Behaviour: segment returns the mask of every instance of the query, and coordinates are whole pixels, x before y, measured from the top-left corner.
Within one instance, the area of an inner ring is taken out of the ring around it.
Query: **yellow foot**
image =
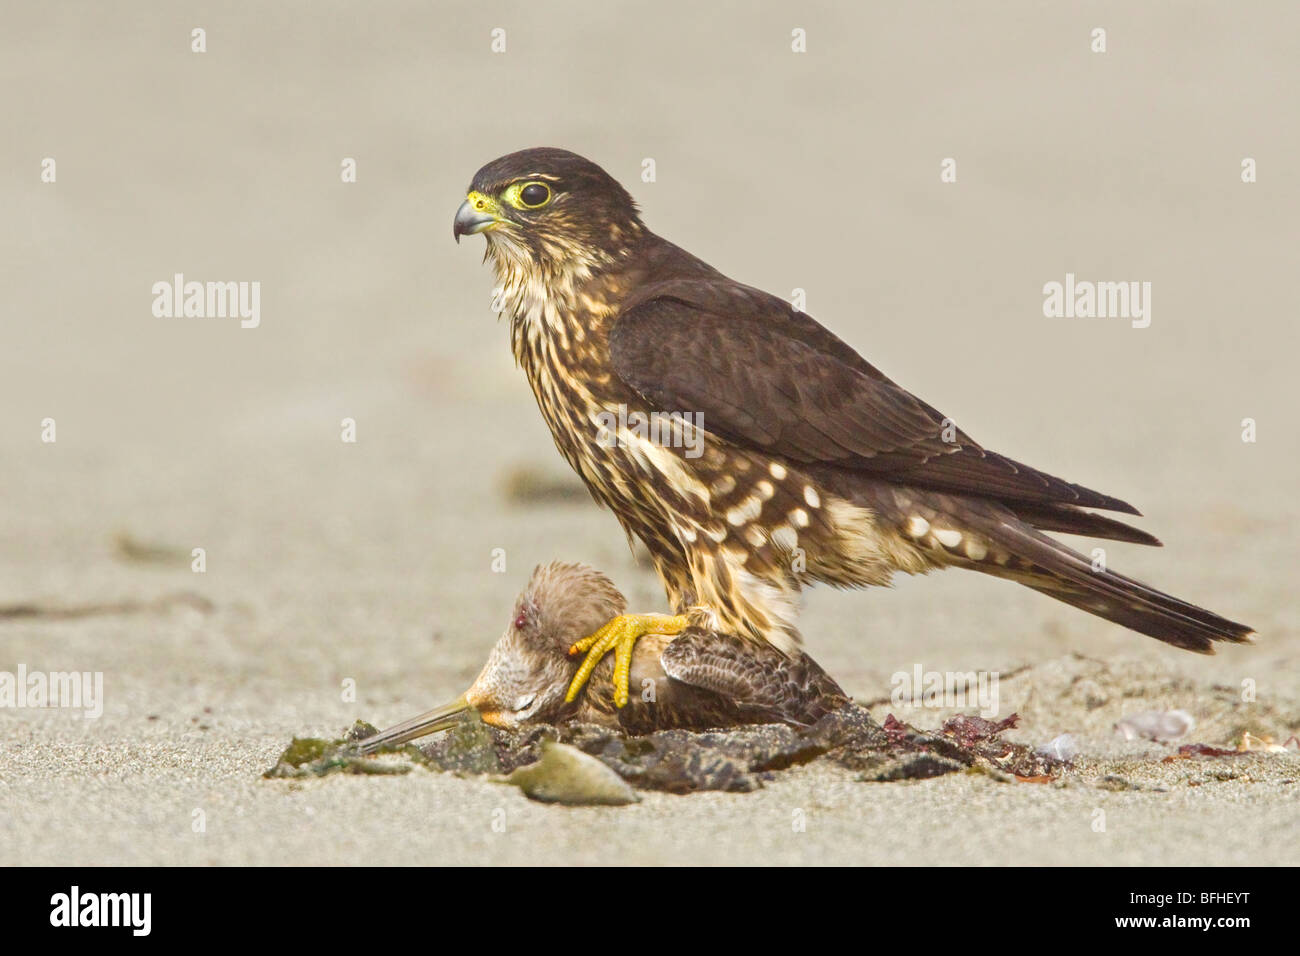
[[[659,614],[634,614],[616,616],[595,632],[573,644],[569,650],[570,656],[584,651],[588,654],[571,682],[566,695],[566,702],[573,702],[595,667],[610,649],[615,651],[615,666],[613,678],[615,706],[622,708],[628,701],[628,686],[632,653],[636,641],[648,633],[676,635],[686,628],[689,622],[686,616],[671,616]]]

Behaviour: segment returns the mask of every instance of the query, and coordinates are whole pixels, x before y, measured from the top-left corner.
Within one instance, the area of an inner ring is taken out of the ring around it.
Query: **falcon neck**
[[[500,304],[510,317],[512,346],[517,363],[525,369],[531,379],[545,368],[559,365],[577,374],[582,367],[603,367],[607,364],[609,334],[630,283],[628,272],[621,262],[590,262],[576,261],[559,271],[498,269]]]

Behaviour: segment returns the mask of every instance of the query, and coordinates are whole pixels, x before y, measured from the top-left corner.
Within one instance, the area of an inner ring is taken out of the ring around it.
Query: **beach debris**
[[[1293,754],[1300,753],[1300,740],[1293,736],[1282,744],[1275,743],[1271,737],[1260,737],[1245,731],[1235,748],[1221,747],[1197,743],[1180,746],[1177,753],[1165,757],[1162,762],[1169,762],[1196,757],[1234,757],[1250,754]]]
[[[955,737],[962,746],[972,747],[979,743],[990,740],[1005,730],[1016,727],[1020,719],[1019,714],[1013,714],[1001,721],[994,721],[975,715],[958,714],[945,722],[940,732]]]
[[[1139,739],[1161,742],[1171,741],[1185,736],[1196,726],[1192,716],[1184,710],[1153,711],[1153,710],[1127,715],[1114,725],[1115,732],[1120,734],[1128,741]]]
[[[750,725],[714,731],[665,730],[642,736],[628,736],[611,728],[590,724],[568,724],[560,726],[538,725],[519,732],[488,728],[494,737],[497,757],[507,770],[537,762],[546,741],[560,741],[596,758],[635,788],[681,794],[697,791],[749,792],[758,789],[776,771],[806,762],[826,753],[832,742],[823,738],[807,739],[798,731],[782,724]],[[423,746],[432,764],[439,764],[445,744],[440,737]]]
[[[263,774],[264,779],[320,777],[339,772],[363,775],[396,775],[408,773],[416,766],[428,764],[428,758],[416,747],[409,745],[388,751],[408,758],[400,761],[383,758],[379,755],[362,756],[356,748],[356,742],[377,732],[374,726],[358,720],[343,737],[331,740],[316,738],[293,738],[273,767]]]
[[[1240,752],[1287,753],[1300,753],[1300,739],[1294,735],[1282,744],[1276,744],[1272,738],[1267,736],[1259,737],[1245,731],[1237,749]]]
[[[476,712],[471,710],[462,716],[458,723],[446,732],[437,736],[437,747],[418,748],[433,769],[462,774],[499,774],[509,769],[503,765],[498,754],[492,728],[481,720]]]
[[[636,788],[680,794],[698,791],[749,792],[759,789],[778,771],[801,765],[827,753],[834,744],[829,727],[825,736],[798,730],[782,724],[761,724],[709,731],[667,730],[640,737],[628,737],[604,728],[588,726],[565,731],[568,739],[576,746],[599,759]]]
[[[1194,757],[1233,757],[1241,755],[1244,751],[1197,743],[1180,746],[1176,754],[1172,754],[1163,758],[1162,762],[1167,763]]]
[[[627,788],[682,794],[701,791],[750,792],[762,787],[780,772],[821,759],[857,773],[859,782],[890,782],[925,779],[973,768],[1002,781],[1045,782],[1060,770],[1061,760],[1001,738],[1000,733],[1020,720],[1016,715],[999,722],[975,717],[950,720],[940,732],[918,730],[889,715],[883,728],[866,709],[850,703],[804,728],[780,724],[754,724],[704,731],[673,729],[630,737],[615,729],[594,724],[534,725],[514,731],[487,725],[471,713],[418,748],[410,742],[363,756],[357,742],[375,734],[373,727],[360,721],[341,739],[295,738],[265,778],[296,778],[334,774],[399,774],[420,767],[430,771],[482,776],[514,784],[536,799],[567,803],[626,803]],[[612,787],[611,773],[621,786]],[[590,761],[602,767],[597,774]]]
[[[931,778],[972,769],[976,769],[999,778],[1011,779],[1011,775],[1006,775],[986,765],[971,765],[932,753],[917,753],[906,755],[883,761],[879,768],[863,773],[858,779],[864,782],[886,783],[908,780],[918,780]]]
[[[499,781],[518,787],[529,797],[538,801],[577,806],[624,805],[636,802],[640,799],[628,783],[604,763],[574,747],[554,740],[541,740],[541,757],[537,762],[517,769]]]
[[[1079,753],[1079,748],[1073,736],[1068,733],[1063,733],[1035,749],[1035,753],[1039,753],[1064,763],[1072,761]]]
[[[782,724],[761,724],[706,731],[672,729],[631,738],[611,729],[589,725],[567,726],[537,733],[554,735],[602,761],[635,788],[681,794],[699,791],[749,792],[760,788],[779,772],[823,759],[858,773],[862,782],[889,782],[926,779],[982,765],[994,771],[1031,777],[1052,771],[1050,761],[999,737],[992,722],[966,726],[964,741],[948,734],[917,730],[889,715],[883,727],[874,721],[866,709],[851,704],[826,715],[809,727],[797,728]],[[503,758],[506,763],[525,756],[533,745],[526,737],[507,743],[515,751]]]

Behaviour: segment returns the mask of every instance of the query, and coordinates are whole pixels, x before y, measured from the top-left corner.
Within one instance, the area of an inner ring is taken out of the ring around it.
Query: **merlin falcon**
[[[830,331],[780,297],[740,284],[645,227],[630,193],[599,166],[565,149],[533,148],[501,157],[478,170],[454,221],[454,237],[483,233],[498,278],[497,301],[509,317],[512,346],[559,450],[599,502],[613,511],[628,536],[645,543],[674,613],[619,615],[571,648],[588,654],[568,691],[571,700],[605,653],[615,651],[616,701],[624,704],[632,646],[643,635],[704,627],[796,654],[800,639],[796,621],[800,590],[817,581],[841,587],[886,586],[897,571],[915,574],[956,566],[1015,581],[1078,608],[1178,647],[1209,654],[1215,641],[1250,643],[1253,630],[1100,566],[1046,534],[1050,531],[1159,546],[1157,538],[1098,511],[1139,515],[1127,502],[1074,484],[983,448],[937,410],[894,383]],[[655,435],[631,424],[646,421],[668,423]]]

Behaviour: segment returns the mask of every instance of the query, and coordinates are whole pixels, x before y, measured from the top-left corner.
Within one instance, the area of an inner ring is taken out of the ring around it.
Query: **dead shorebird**
[[[590,723],[637,735],[670,728],[702,729],[752,723],[807,725],[848,702],[849,698],[813,660],[796,650],[790,658],[774,649],[692,626],[673,635],[651,630],[636,644],[625,679],[634,690],[626,707],[615,704],[616,662],[609,656],[591,666],[585,689],[573,700],[566,699],[572,680],[586,664],[574,644],[626,610],[626,600],[606,575],[586,565],[556,562],[538,566],[517,600],[511,620],[470,689],[453,701],[359,742],[366,754],[451,727],[471,708],[488,724],[508,730],[532,724]]]

